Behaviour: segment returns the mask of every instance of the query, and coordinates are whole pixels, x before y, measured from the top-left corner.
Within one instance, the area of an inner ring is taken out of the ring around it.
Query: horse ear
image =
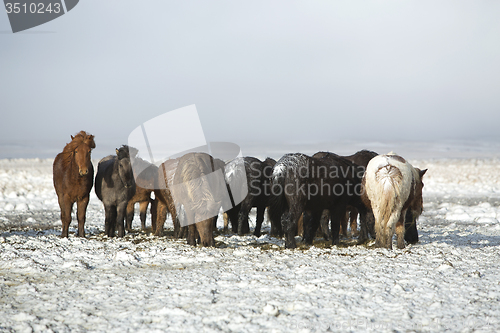
[[[75,139],[74,138],[71,134],[70,137],[71,135],[71,140]]]
[[[90,148],[93,149],[96,147],[94,139],[94,135],[91,135],[89,136],[90,140]]]
[[[119,154],[119,150],[117,149],[115,149],[117,156]]]
[[[423,169],[425,170],[420,170],[419,173],[421,179],[427,171],[429,169]]]

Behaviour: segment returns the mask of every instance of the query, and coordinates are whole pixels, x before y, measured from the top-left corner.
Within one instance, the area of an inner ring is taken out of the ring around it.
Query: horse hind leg
[[[346,204],[338,204],[336,205],[330,209],[331,231],[332,245],[339,245],[340,243],[340,239],[339,234],[340,230],[340,226],[342,218],[345,217],[346,208]]]
[[[375,211],[374,213],[376,214],[375,219],[375,232],[376,238],[375,247],[386,247],[386,227],[387,221],[383,219],[383,218],[379,212]]]
[[[209,219],[196,223],[196,228],[198,232],[199,236],[199,244],[204,247],[214,247],[215,243],[213,233],[213,218],[209,218]]]
[[[398,250],[399,249],[404,249],[405,247],[405,238],[404,240],[405,234],[405,219],[406,211],[405,211],[400,214],[400,216],[398,221],[396,224],[397,245]]]
[[[339,234],[346,238],[348,237],[347,227],[348,225],[349,215],[349,211],[347,211],[341,216],[340,225],[340,230]]]
[[[151,228],[154,233],[156,230],[157,212],[157,199],[151,199],[150,214],[151,212]]]
[[[254,232],[254,235],[258,237],[260,237],[261,233],[261,229],[264,218],[265,208],[267,207],[263,206],[260,206],[260,204],[257,208],[256,225]]]
[[[238,235],[243,235],[249,233],[250,229],[249,226],[248,215],[252,207],[247,202],[243,202],[241,206],[238,216]]]
[[[112,205],[109,205],[105,206],[105,234],[109,237],[114,237],[115,235],[115,231],[116,217],[117,213],[116,210],[116,206]]]
[[[131,201],[129,201],[126,208],[126,227],[127,231],[131,231],[132,229],[132,223],[134,216],[134,208],[135,202]]]
[[[330,221],[330,212],[327,210],[323,210],[321,217],[320,224],[320,225],[322,236],[326,242],[327,241],[329,240],[331,235],[329,223]]]
[[[357,223],[358,213],[357,209],[353,207],[352,206],[349,212],[349,218],[350,222],[351,234],[353,237],[357,237],[359,234]]]
[[[149,204],[149,200],[145,201],[140,202],[139,206],[140,210],[141,229],[142,230],[144,231],[146,228],[146,218],[147,208]]]
[[[166,220],[167,210],[167,205],[163,202],[161,200],[155,199],[156,201],[156,215],[155,228],[153,228],[153,230],[155,234],[155,236],[162,236],[164,224]],[[174,226],[175,228],[175,223]]]

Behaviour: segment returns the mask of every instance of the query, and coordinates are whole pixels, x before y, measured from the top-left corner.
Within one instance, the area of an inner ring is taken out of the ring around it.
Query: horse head
[[[126,188],[130,188],[135,184],[132,166],[130,159],[131,153],[134,157],[136,153],[137,155],[137,150],[134,148],[130,148],[124,144],[122,147],[116,150],[117,158],[116,160],[118,172],[119,177]]]
[[[87,175],[91,166],[91,151],[95,146],[94,137],[93,135],[89,135],[83,131],[72,137],[71,135],[72,143],[75,143],[73,153],[75,162],[78,167],[79,175],[83,177]]]
[[[414,199],[411,206],[411,210],[418,216],[423,212],[423,199],[422,192],[424,185],[422,179],[427,170],[428,169],[421,170],[417,168],[415,168],[416,171],[418,175],[415,180]]]

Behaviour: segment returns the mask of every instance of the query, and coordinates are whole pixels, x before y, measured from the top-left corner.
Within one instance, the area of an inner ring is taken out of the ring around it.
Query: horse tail
[[[268,215],[271,222],[272,230],[274,229],[278,234],[282,234],[281,221],[281,217],[284,212],[288,209],[288,205],[285,194],[286,166],[281,163],[277,163],[273,169],[273,172],[271,176],[270,191],[268,210]]]
[[[400,217],[401,201],[407,200],[401,197],[404,184],[404,176],[402,170],[386,159],[376,163],[369,165],[366,174],[366,184],[369,198],[372,204],[372,209],[375,219],[375,230],[377,241],[381,246],[387,246],[386,242],[390,241],[389,238],[393,234],[395,226]]]
[[[379,192],[381,196],[378,212],[380,221],[389,221],[390,218],[396,206],[398,199],[401,195],[401,189],[403,181],[403,176],[400,170],[395,166],[388,164],[387,165],[377,170],[375,174],[375,178],[379,187]]]

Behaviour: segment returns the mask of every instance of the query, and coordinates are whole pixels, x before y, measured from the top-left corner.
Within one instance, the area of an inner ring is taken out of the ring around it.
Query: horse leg
[[[157,212],[157,199],[151,199],[151,204],[150,208],[151,216],[151,227],[153,232],[156,231]]]
[[[292,249],[296,248],[295,236],[297,228],[297,222],[302,211],[295,207],[291,208],[281,216],[281,223],[285,236],[285,248],[289,248]]]
[[[163,201],[156,199],[157,200],[156,209],[156,221],[155,236],[162,236],[163,232],[163,229],[166,218],[167,212],[167,207],[165,203]],[[175,222],[174,224],[174,237],[175,235]]]
[[[406,211],[402,211],[398,221],[396,224],[397,245],[397,249],[401,249],[405,248],[405,239],[404,241],[405,233],[405,221]]]
[[[106,206],[105,207],[105,234],[109,237],[114,237],[115,232],[116,216],[116,206],[112,205],[108,205]]]
[[[187,224],[188,224],[187,229],[187,244],[194,246],[196,246],[197,233],[196,226],[194,222],[194,214],[195,213],[190,210],[186,210],[185,212],[185,216]]]
[[[224,212],[223,215],[224,222],[223,233],[226,234],[228,233],[229,218],[227,212]]]
[[[141,230],[145,230],[146,228],[146,218],[147,208],[149,204],[149,200],[144,201],[140,202],[139,206],[140,208],[140,214],[141,226]]]
[[[71,213],[73,204],[69,198],[64,196],[65,195],[61,195],[59,198],[59,203],[61,212],[62,230],[61,237],[68,237],[69,230],[69,226],[71,222]]]
[[[241,206],[238,216],[238,235],[243,235],[249,233],[250,229],[249,228],[248,215],[251,209],[252,208],[250,204],[245,201],[244,201]]]
[[[225,214],[227,217],[227,222],[225,221],[227,224],[227,227],[229,227],[229,221],[231,224],[231,228],[233,233],[237,233],[238,223],[238,216],[240,205],[238,205],[234,207],[225,212]]]
[[[89,200],[89,196],[87,196],[76,202],[78,203],[77,204],[77,212],[78,228],[78,232],[77,236],[80,237],[85,237],[85,232],[84,228],[86,217],[86,212]]]
[[[362,213],[358,216],[360,216],[360,230],[358,236],[358,240],[357,244],[360,245],[365,243],[368,239],[368,216],[370,213],[373,217],[373,214],[369,212],[365,212],[367,213]]]
[[[278,220],[274,220],[277,219],[272,217],[273,215],[270,211],[271,207],[267,207],[268,209],[268,221],[269,219],[271,225],[270,234],[271,237],[279,237],[279,238],[283,237],[283,231],[281,223],[281,218]]]
[[[392,240],[394,233],[395,225],[394,227],[388,224],[387,223],[385,230],[385,248],[392,250],[393,246],[392,245]]]
[[[122,203],[117,206],[117,217],[116,222],[118,233],[118,237],[123,237],[125,236],[125,232],[124,221],[126,213],[127,202],[123,203]]]
[[[346,209],[346,211],[341,217],[340,223],[340,227],[339,234],[342,234],[343,237],[347,238],[348,236],[347,232],[348,218],[349,213]]]
[[[304,233],[303,238],[306,244],[311,245],[313,244],[313,241],[318,229],[322,215],[322,211],[318,212],[318,211],[309,212],[311,211],[306,211],[302,214],[303,218],[303,223]]]
[[[340,243],[339,235],[340,229],[340,225],[342,217],[345,216],[346,206],[345,204],[338,204],[336,205],[330,209],[331,228],[332,238],[332,245],[339,245]]]
[[[132,223],[134,215],[134,210],[135,202],[131,201],[129,201],[126,208],[126,227],[127,231],[131,231],[132,229]]]
[[[323,238],[327,241],[329,240],[331,232],[330,231],[329,223],[330,219],[330,214],[328,210],[323,210],[322,214],[321,215],[320,225],[322,233]]]
[[[351,207],[349,214],[350,222],[351,234],[353,237],[357,237],[359,234],[358,228],[357,225],[358,211],[355,207]]]
[[[265,208],[267,207],[260,205],[257,208],[256,226],[254,231],[254,235],[258,237],[260,237],[261,233],[261,229],[264,218]]]
[[[297,229],[295,233],[296,236],[302,236],[300,237],[304,238],[304,212],[299,218],[297,222]]]
[[[411,209],[408,209],[406,214],[405,217],[405,241],[411,244],[416,244],[419,240],[418,232],[416,224],[416,219]]]
[[[216,215],[212,218],[213,230],[217,230],[217,224],[218,218],[218,214]]]
[[[194,224],[192,224],[187,227],[188,228],[187,243],[189,245],[196,246],[196,228]]]
[[[211,247],[215,246],[215,243],[213,233],[213,218],[209,218],[209,219],[196,223],[196,228],[199,234],[200,239],[199,244],[202,246],[207,247]]]

